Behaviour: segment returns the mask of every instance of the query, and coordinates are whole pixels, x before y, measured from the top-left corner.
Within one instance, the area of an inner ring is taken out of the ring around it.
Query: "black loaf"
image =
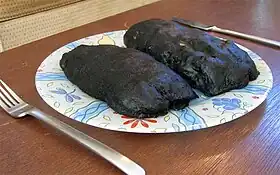
[[[71,82],[79,87],[82,91],[95,98],[104,101],[114,110],[120,114],[138,118],[155,117],[167,114],[169,109],[181,109],[188,105],[190,100],[197,98],[197,96],[187,82],[172,70],[163,64],[155,60],[147,54],[131,48],[122,48],[117,46],[109,45],[89,46],[81,45],[67,53],[63,54],[60,65],[66,76]]]
[[[140,22],[131,26],[125,34],[124,39],[125,45],[129,48],[133,48],[148,54],[172,69],[186,79],[192,87],[199,90],[208,96],[214,96],[231,90],[245,87],[250,81],[254,80],[258,77],[259,73],[254,63],[246,52],[242,50],[232,41],[222,40],[210,35],[207,33],[200,30],[189,27],[183,26],[175,22],[158,19],[152,19]]]

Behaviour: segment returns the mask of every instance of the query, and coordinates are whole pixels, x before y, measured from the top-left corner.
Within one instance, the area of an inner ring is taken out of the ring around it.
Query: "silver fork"
[[[30,105],[25,102],[9,88],[7,84],[0,80],[0,106],[8,113],[15,118],[20,118],[29,115],[33,116],[38,119],[55,128],[78,142],[82,145],[89,149],[113,164],[126,174],[131,175],[145,175],[145,170],[137,164],[128,158],[116,151],[104,144],[80,131],[61,121],[55,118],[44,113],[38,109]]]

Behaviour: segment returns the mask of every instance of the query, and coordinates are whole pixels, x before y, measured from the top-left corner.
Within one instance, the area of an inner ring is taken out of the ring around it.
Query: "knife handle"
[[[211,29],[211,31],[216,32],[223,34],[231,35],[234,36],[258,42],[263,44],[270,45],[276,47],[280,49],[280,42],[277,41],[264,38],[255,36],[242,33],[238,32],[225,29],[222,29],[215,26],[214,25]]]

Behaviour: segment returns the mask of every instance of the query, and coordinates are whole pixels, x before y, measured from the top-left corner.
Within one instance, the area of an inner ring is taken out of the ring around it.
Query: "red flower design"
[[[157,123],[157,120],[151,119],[141,119],[131,118],[127,116],[123,115],[120,117],[124,119],[129,119],[122,124],[126,125],[131,124],[131,126],[129,127],[134,128],[140,123],[143,127],[148,128],[149,128],[149,124],[147,123]]]
[[[259,97],[257,96],[252,96],[253,99],[259,99]]]

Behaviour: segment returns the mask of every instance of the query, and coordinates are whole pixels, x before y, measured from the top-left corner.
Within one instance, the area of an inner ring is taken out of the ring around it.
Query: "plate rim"
[[[45,103],[55,111],[62,115],[63,116],[75,121],[89,126],[94,127],[105,130],[117,132],[133,133],[138,134],[162,134],[179,133],[186,132],[203,130],[208,128],[212,128],[221,125],[231,122],[246,116],[257,108],[264,103],[264,102],[268,97],[272,89],[274,84],[274,80],[272,71],[264,59],[256,53],[250,49],[238,43],[233,40],[235,44],[243,50],[248,53],[246,50],[253,53],[254,54],[258,57],[264,62],[266,66],[267,72],[269,72],[271,77],[271,85],[262,96],[263,97],[253,109],[251,109],[246,113],[238,117],[228,121],[226,121],[223,123],[216,124],[211,126],[207,126],[202,128],[190,130],[184,130],[163,132],[153,132],[150,130],[142,130],[141,132],[135,129],[133,130],[123,130],[104,127],[102,127],[98,125],[94,125],[90,124],[80,121],[78,121],[75,119],[65,115],[57,110],[45,100],[42,96],[39,91],[39,87],[38,82],[40,82],[36,80],[36,76],[38,75],[40,66],[49,58],[49,56],[60,49],[64,48],[67,45],[72,43],[77,42],[86,38],[91,37],[98,35],[103,35],[107,33],[124,32],[128,30],[126,29],[122,29],[124,30],[116,30],[104,32],[99,33],[84,37],[70,42],[57,48],[54,50],[43,59],[39,65],[36,70],[35,77],[35,83],[36,91],[40,97],[44,102]],[[215,36],[214,37],[221,39],[225,39]]]

